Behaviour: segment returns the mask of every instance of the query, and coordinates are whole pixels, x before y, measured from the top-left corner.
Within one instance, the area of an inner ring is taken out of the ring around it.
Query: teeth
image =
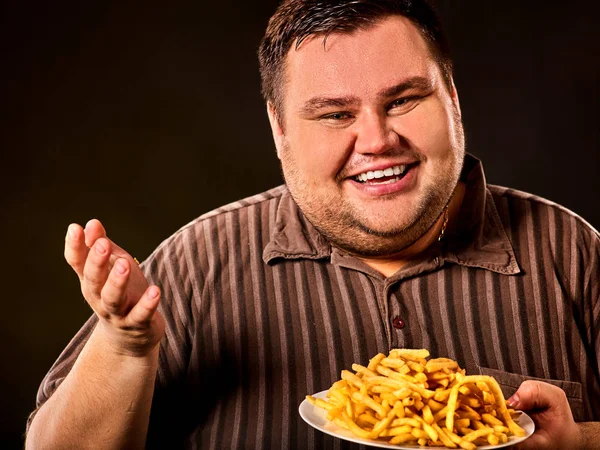
[[[369,180],[381,178],[385,176],[387,177],[396,175],[400,175],[406,172],[407,165],[402,164],[387,168],[384,170],[368,171],[360,174],[355,177],[360,181],[365,182]]]
[[[382,185],[395,183],[395,182],[399,181],[399,179],[398,177],[394,177],[396,178],[389,179],[385,181],[378,183]]]

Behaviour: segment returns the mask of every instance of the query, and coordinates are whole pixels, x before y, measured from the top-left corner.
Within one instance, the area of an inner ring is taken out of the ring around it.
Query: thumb
[[[545,383],[531,380],[527,380],[522,383],[518,389],[508,400],[509,405],[511,408],[524,410],[543,409],[551,405],[550,399],[548,397],[543,391],[545,391],[540,385]]]
[[[565,392],[560,388],[554,385],[544,382],[532,380],[527,380],[522,383],[517,391],[508,400],[510,407],[527,411],[532,410],[560,411],[561,413],[570,412]]]

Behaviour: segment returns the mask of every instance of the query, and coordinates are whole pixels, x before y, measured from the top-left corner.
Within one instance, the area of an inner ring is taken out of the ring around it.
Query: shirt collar
[[[465,158],[461,179],[466,185],[465,195],[462,202],[455,229],[446,236],[442,252],[443,260],[466,266],[482,268],[509,275],[520,273],[514,249],[508,237],[491,193],[487,185],[481,161],[468,153]]]
[[[305,217],[293,199],[288,189],[284,188],[277,208],[275,226],[272,231],[270,240],[263,252],[263,259],[266,263],[270,263],[280,258],[287,259],[299,259],[303,258],[312,259],[328,258],[331,253],[331,247],[328,242]]]
[[[440,254],[441,261],[459,264],[465,266],[482,268],[504,274],[516,274],[520,272],[514,250],[505,231],[491,194],[487,187],[481,161],[468,153],[465,158],[461,179],[467,186],[455,229],[446,235]],[[305,217],[289,193],[285,188],[277,209],[275,226],[271,234],[271,238],[263,252],[263,260],[270,265],[281,259],[323,259],[332,258],[332,246]],[[365,264],[339,250],[334,248],[334,255],[336,262],[346,261],[343,265],[353,266],[357,268]],[[410,263],[410,271],[422,272],[423,268],[419,269]],[[430,269],[438,266],[436,258],[436,265],[424,264]],[[345,258],[337,258],[341,254]],[[348,259],[354,260],[353,264]]]

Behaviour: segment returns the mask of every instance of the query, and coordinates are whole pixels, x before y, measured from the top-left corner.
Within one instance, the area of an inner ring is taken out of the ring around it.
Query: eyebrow
[[[315,112],[322,109],[331,107],[334,108],[343,108],[360,103],[358,97],[354,96],[345,96],[343,97],[314,97],[305,102],[299,110],[302,115],[310,115]]]
[[[360,99],[356,96],[328,97],[321,96],[311,98],[302,105],[299,110],[300,114],[305,115],[309,115],[321,109],[330,107],[337,108],[345,108],[359,103]],[[423,91],[431,91],[435,88],[429,79],[424,77],[416,76],[407,79],[396,85],[384,89],[376,94],[378,98],[383,99],[399,95],[405,91],[412,89]]]
[[[396,96],[402,93],[407,90],[413,89],[421,91],[431,91],[435,88],[432,83],[428,78],[417,76],[408,79],[394,86],[385,89],[379,92],[377,95],[378,98],[386,98]]]

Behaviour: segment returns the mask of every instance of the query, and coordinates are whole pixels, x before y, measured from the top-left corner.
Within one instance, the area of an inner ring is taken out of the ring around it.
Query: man
[[[598,283],[600,244],[598,233],[573,214],[556,205],[533,196],[485,184],[480,162],[465,153],[459,102],[446,45],[433,11],[423,2],[395,0],[331,1],[285,0],[270,21],[259,52],[264,97],[286,185],[205,214],[164,242],[140,267],[128,253],[109,240],[101,223],[93,219],[85,227],[69,226],[64,255],[81,280],[82,292],[95,313],[73,340],[43,382],[28,432],[27,448],[75,447],[124,448],[152,447],[265,448],[348,448],[352,445],[313,430],[299,419],[297,407],[306,394],[327,389],[343,369],[393,347],[427,347],[433,355],[454,358],[470,373],[493,374],[507,391],[519,388],[510,400],[514,407],[529,411],[536,423],[536,432],[521,448],[599,448],[600,412],[600,297]]]

